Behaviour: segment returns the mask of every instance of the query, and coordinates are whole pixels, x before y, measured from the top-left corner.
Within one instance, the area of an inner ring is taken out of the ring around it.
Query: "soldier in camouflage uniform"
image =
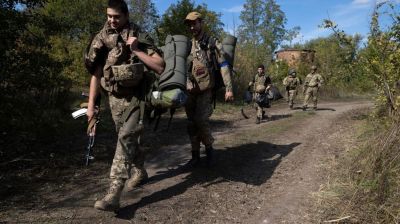
[[[165,66],[161,54],[155,46],[152,39],[146,34],[140,31],[138,26],[129,22],[128,8],[126,3],[122,0],[109,0],[107,8],[107,21],[102,30],[96,35],[91,43],[89,50],[85,59],[86,66],[92,74],[90,85],[89,99],[87,115],[89,122],[95,117],[96,111],[94,104],[101,87],[108,94],[111,111],[118,135],[117,145],[111,168],[110,175],[111,183],[107,194],[103,199],[96,201],[94,206],[96,209],[109,211],[117,210],[119,207],[120,195],[127,180],[127,187],[131,189],[148,177],[144,166],[144,152],[139,146],[139,141],[143,131],[143,126],[142,122],[143,116],[139,105],[142,105],[143,95],[142,86],[138,80],[144,75],[149,74],[148,72],[153,71],[160,75],[163,71]],[[126,74],[130,74],[131,79],[126,79]],[[123,73],[129,70],[131,73]],[[132,177],[131,171],[135,171]],[[124,71],[120,74],[118,70]]]
[[[203,28],[203,24],[202,15],[197,12],[191,12],[185,17],[185,22],[193,36],[191,52],[188,58],[189,69],[188,73],[187,88],[189,95],[185,108],[188,120],[188,132],[191,143],[192,153],[192,158],[189,162],[189,165],[198,166],[200,161],[200,143],[204,143],[207,157],[207,164],[210,165],[213,163],[213,149],[212,145],[215,140],[212,136],[209,122],[209,118],[213,112],[212,103],[212,90],[214,86],[214,75],[213,71],[217,65],[221,72],[226,89],[225,96],[225,101],[232,101],[233,97],[231,75],[231,70],[225,58],[225,54],[222,48],[222,44],[215,38],[206,33]]]
[[[297,94],[297,90],[300,85],[302,84],[300,79],[297,76],[296,78],[296,73],[295,69],[290,69],[287,77],[285,77],[283,81],[283,85],[285,86],[287,93],[287,98],[289,105],[290,109],[293,109],[294,101],[295,98]]]
[[[267,75],[265,73],[265,68],[263,64],[259,65],[257,69],[257,73],[253,78],[253,79],[249,84],[249,88],[252,88],[253,96],[255,100],[259,95],[263,94],[267,94],[270,88],[272,83],[271,78]],[[257,112],[256,120],[256,124],[259,124],[264,117],[265,115],[264,107],[260,106],[258,103],[255,103],[255,107]]]
[[[304,90],[305,96],[303,106],[303,108],[304,112],[307,108],[309,99],[312,97],[313,101],[313,109],[315,110],[317,109],[318,93],[319,89],[322,85],[324,81],[321,75],[317,73],[317,68],[314,64],[311,68],[311,73],[307,75],[305,79]]]

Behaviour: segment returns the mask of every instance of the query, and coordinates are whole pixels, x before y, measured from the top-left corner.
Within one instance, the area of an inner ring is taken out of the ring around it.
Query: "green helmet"
[[[294,69],[290,69],[288,73],[288,74],[292,76],[296,76],[296,70]]]

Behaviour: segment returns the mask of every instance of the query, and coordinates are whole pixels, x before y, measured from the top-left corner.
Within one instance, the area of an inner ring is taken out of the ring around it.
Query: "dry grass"
[[[334,160],[331,164],[335,171],[331,175],[326,185],[322,186],[318,194],[316,195],[322,208],[322,219],[328,220],[334,217],[349,217],[341,221],[334,223],[400,223],[400,123],[395,123],[385,127],[372,122],[367,119],[358,126],[358,131],[353,135],[358,136],[357,144],[347,145],[347,148],[338,159]]]

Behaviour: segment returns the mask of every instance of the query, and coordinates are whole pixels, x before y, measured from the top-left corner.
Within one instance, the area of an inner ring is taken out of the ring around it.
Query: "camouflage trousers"
[[[313,107],[316,108],[317,108],[318,95],[319,87],[307,87],[305,94],[304,103],[303,102],[303,107],[307,107],[308,106],[308,102],[311,97],[313,101]]]
[[[295,98],[297,94],[297,90],[288,90],[287,93],[287,97],[288,103],[290,107],[293,107]]]
[[[259,118],[263,118],[263,114],[265,114],[264,108],[266,107],[260,107],[258,103],[256,102],[254,103],[254,107],[256,110],[256,116]],[[254,93],[253,96],[253,100],[256,101],[256,99],[259,95],[259,93]]]
[[[188,121],[187,129],[191,143],[192,149],[194,151],[200,150],[200,143],[204,143],[205,147],[209,147],[213,145],[214,139],[211,133],[211,129],[209,121],[209,117],[211,116],[213,111],[212,104],[212,90],[207,90],[203,92],[198,94],[189,94],[188,99],[186,103],[185,109]]]
[[[131,169],[134,165],[139,167],[144,165],[144,161],[145,153],[139,146],[140,138],[143,132],[143,125],[138,123],[140,116],[140,108],[135,108],[131,114],[125,122],[121,123],[120,120],[124,112],[129,105],[132,97],[124,98],[118,98],[114,96],[110,95],[109,98],[109,102],[113,119],[115,123],[118,136],[117,144],[115,153],[111,168],[110,175],[110,179],[129,179],[131,176]]]

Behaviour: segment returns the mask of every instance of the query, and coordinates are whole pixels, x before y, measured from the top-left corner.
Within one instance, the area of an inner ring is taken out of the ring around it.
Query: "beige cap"
[[[188,20],[193,21],[194,21],[198,19],[201,19],[202,17],[200,13],[198,12],[194,12],[196,11],[192,12],[191,12],[186,16],[185,21],[190,21]]]

